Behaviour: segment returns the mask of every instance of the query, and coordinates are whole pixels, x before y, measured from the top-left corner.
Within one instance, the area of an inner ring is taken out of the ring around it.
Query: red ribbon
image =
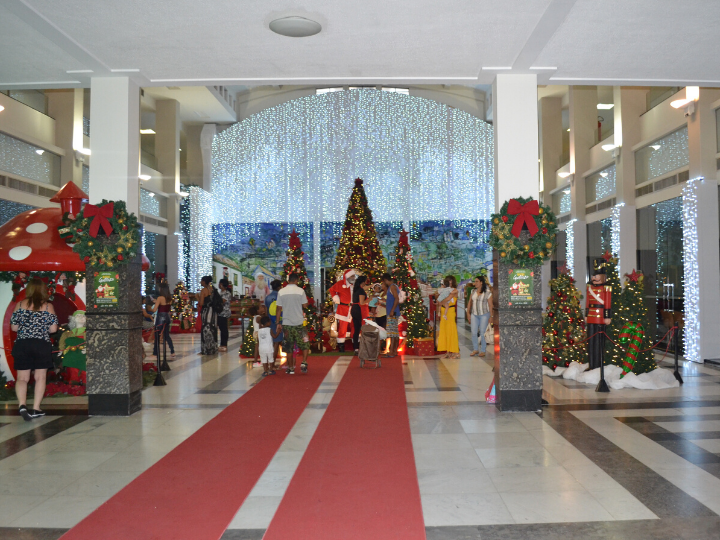
[[[531,237],[535,235],[539,229],[533,217],[539,215],[539,206],[538,201],[532,200],[523,205],[516,198],[509,201],[507,213],[511,215],[516,215],[511,232],[515,237],[519,237],[523,224],[526,224]]]
[[[93,238],[97,237],[100,228],[100,226],[108,237],[114,232],[109,220],[114,214],[114,203],[110,202],[101,207],[90,204],[86,204],[84,210],[84,218],[94,218],[90,225],[89,233]]]

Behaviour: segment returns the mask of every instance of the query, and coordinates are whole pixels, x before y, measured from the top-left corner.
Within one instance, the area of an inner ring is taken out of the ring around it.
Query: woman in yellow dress
[[[440,303],[440,317],[439,332],[437,344],[438,351],[447,351],[443,358],[460,358],[459,351],[459,342],[457,328],[457,303],[458,297],[457,286],[457,282],[454,276],[450,275],[445,278],[445,285],[455,290],[451,294]]]

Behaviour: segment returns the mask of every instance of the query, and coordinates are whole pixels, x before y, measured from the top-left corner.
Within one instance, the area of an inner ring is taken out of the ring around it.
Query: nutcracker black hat
[[[607,262],[605,258],[596,258],[593,265],[594,267],[593,275],[606,275],[606,268]]]

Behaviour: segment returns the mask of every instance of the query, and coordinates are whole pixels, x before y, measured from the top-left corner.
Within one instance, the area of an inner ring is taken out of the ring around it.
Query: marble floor
[[[408,410],[427,537],[431,539],[590,538],[685,538],[690,539],[719,538],[720,525],[720,371],[711,366],[682,365],[683,387],[654,391],[627,389],[597,395],[592,387],[569,381],[545,378],[545,397],[551,404],[540,413],[500,413],[483,399],[492,378],[493,357],[470,358],[467,329],[461,325],[461,359],[453,360],[405,358],[404,370]],[[228,352],[212,357],[200,357],[197,335],[174,335],[178,356],[167,375],[167,387],[149,387],[143,391],[143,410],[129,418],[87,418],[84,398],[59,398],[46,401],[47,417],[27,424],[17,415],[15,403],[0,406],[0,539],[56,539],[247,391],[259,380],[261,372],[238,358],[240,335],[232,332]],[[223,535],[224,540],[262,537],[350,361],[342,356],[335,364]]]

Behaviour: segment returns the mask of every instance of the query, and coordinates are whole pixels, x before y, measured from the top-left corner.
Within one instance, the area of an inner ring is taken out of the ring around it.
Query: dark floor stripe
[[[247,361],[214,381],[201,389],[195,392],[197,394],[216,394],[238,380],[245,377],[249,370],[252,370],[252,361]]]
[[[424,361],[429,372],[435,383],[438,390],[447,391],[460,391],[456,381],[445,365],[441,360],[424,360]]]
[[[542,419],[628,491],[657,516],[665,518],[718,517],[714,512],[607,439],[570,413],[551,409],[543,412]]]
[[[85,416],[64,416],[40,425],[31,430],[1,442],[0,443],[0,460],[16,454],[68,429],[85,421],[89,417]]]
[[[63,535],[70,529],[48,528],[20,528],[0,527],[0,537],[3,540],[58,540]]]
[[[87,416],[87,404],[76,404],[48,403],[46,400],[43,405],[43,409],[48,416],[73,416],[77,415],[82,416]],[[17,403],[0,403],[0,416],[20,416]]]

